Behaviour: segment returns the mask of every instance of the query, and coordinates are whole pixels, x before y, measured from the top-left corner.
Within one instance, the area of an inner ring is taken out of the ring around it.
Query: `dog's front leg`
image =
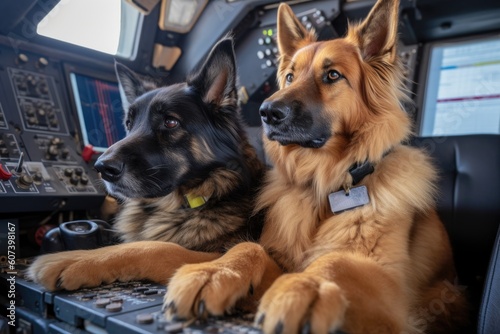
[[[207,253],[192,251],[173,243],[154,241],[141,241],[116,245],[90,250],[82,250],[68,251],[40,256],[34,262],[27,271],[28,277],[50,290],[62,289],[73,290],[83,287],[92,287],[115,281],[126,281],[142,279],[147,279],[159,283],[166,284],[176,270],[185,263],[195,263],[214,260],[221,255],[217,253]]]
[[[332,253],[318,258],[302,272],[283,275],[275,281],[262,298],[256,318],[256,324],[262,326],[265,333],[297,333],[302,331],[316,333],[328,333],[340,328],[349,333],[401,333],[405,328],[404,324],[407,319],[407,303],[401,283],[401,277],[392,276],[390,271],[368,258],[352,254]]]
[[[248,311],[256,309],[258,301],[265,291],[280,274],[281,270],[260,245],[249,242],[245,242],[236,245],[221,257],[213,261],[202,263],[186,265],[180,268],[170,281],[164,303],[167,317],[171,318],[175,316],[186,319],[201,317],[208,315],[221,315],[233,308],[239,300],[238,306]]]

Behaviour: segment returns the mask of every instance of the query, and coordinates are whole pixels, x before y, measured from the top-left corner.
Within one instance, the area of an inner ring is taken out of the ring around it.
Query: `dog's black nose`
[[[262,121],[270,125],[276,125],[282,122],[289,114],[289,109],[287,105],[282,102],[276,101],[277,102],[268,101],[264,101],[259,110]]]
[[[94,167],[101,175],[104,180],[111,182],[115,182],[119,180],[123,173],[124,167],[124,163],[118,160],[109,158],[108,159],[101,157],[95,162]]]

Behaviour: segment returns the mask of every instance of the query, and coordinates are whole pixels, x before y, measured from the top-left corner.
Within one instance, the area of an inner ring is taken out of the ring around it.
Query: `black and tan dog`
[[[181,265],[213,260],[230,247],[241,241],[254,239],[261,227],[258,221],[250,219],[254,204],[253,199],[263,173],[263,167],[246,136],[237,107],[236,72],[232,40],[226,37],[217,44],[200,70],[192,74],[186,82],[158,88],[120,64],[116,66],[117,74],[129,104],[125,119],[127,136],[109,148],[96,162],[95,167],[101,174],[108,191],[123,201],[123,206],[116,219],[115,228],[125,243],[99,249],[66,252],[41,256],[29,267],[29,276],[49,289],[63,289],[72,290],[118,280],[147,279],[164,284]]]

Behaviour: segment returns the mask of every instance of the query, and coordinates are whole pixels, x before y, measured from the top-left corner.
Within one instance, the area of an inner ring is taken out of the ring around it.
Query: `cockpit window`
[[[121,0],[61,0],[38,25],[37,34],[55,39],[125,58],[134,58],[137,41],[142,21],[142,14],[129,4]]]

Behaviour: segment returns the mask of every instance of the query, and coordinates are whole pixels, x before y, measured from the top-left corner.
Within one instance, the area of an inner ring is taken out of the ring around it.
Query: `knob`
[[[30,175],[26,174],[21,174],[16,180],[17,185],[21,188],[28,189],[33,183],[34,182],[32,177]]]
[[[41,183],[43,181],[43,177],[41,172],[36,172],[33,177],[34,182],[39,183]]]
[[[37,62],[37,67],[39,68],[43,68],[47,67],[49,63],[47,59],[43,57],[40,57]]]
[[[70,183],[76,186],[79,183],[80,179],[78,176],[74,175],[72,177],[71,175],[70,182]]]
[[[37,85],[37,80],[34,76],[30,75],[28,75],[27,78],[27,82],[29,86],[34,87]]]
[[[56,159],[59,154],[59,150],[57,146],[55,145],[50,145],[47,151],[48,159]]]
[[[69,155],[69,150],[66,148],[65,148],[61,150],[61,156],[63,159],[67,159]]]
[[[58,147],[62,146],[63,142],[60,137],[55,137],[51,139],[50,144],[53,145],[57,145]]]
[[[89,182],[89,180],[87,176],[86,175],[82,175],[80,179],[81,184],[83,185],[87,185]]]
[[[41,82],[37,87],[38,92],[45,95],[49,93],[49,89],[46,83],[45,82]]]
[[[23,81],[19,82],[18,80],[17,87],[19,91],[21,91],[26,92],[28,90],[28,86],[26,81]]]
[[[75,169],[75,174],[79,176],[82,176],[83,172],[84,171],[80,168],[76,168],[78,169]]]
[[[65,169],[64,170],[64,175],[68,177],[72,176],[74,171],[72,168],[67,168]]]
[[[24,64],[28,62],[29,61],[29,57],[26,54],[20,53],[17,57],[16,61],[18,65],[19,64]]]
[[[27,116],[30,117],[34,117],[35,115],[35,111],[31,105],[26,105],[25,109],[26,113]]]

